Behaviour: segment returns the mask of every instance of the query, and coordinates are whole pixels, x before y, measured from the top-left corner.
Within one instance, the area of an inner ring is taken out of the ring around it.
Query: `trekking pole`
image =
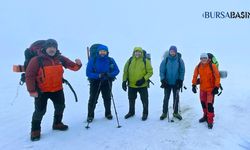
[[[174,101],[173,110],[175,111],[177,101],[178,95],[178,94],[180,91],[180,89],[179,89],[177,90],[176,91],[176,95]],[[174,122],[174,116],[172,116],[171,122]],[[179,107],[178,105],[177,107]],[[179,111],[179,110],[178,109],[178,111]]]
[[[169,113],[169,107],[167,113],[168,122],[170,122]]]
[[[115,112],[117,124],[117,128],[121,128],[121,124],[120,126],[119,121],[116,108],[113,95],[111,87],[111,84],[109,80],[108,82],[110,91],[111,97],[113,104],[113,105]]]
[[[19,91],[19,87],[22,85],[20,83],[17,87],[16,94],[11,103],[11,105],[13,105],[18,96]]]
[[[101,80],[98,86],[97,92],[95,96],[95,100],[91,108],[91,112],[93,110],[94,112],[93,108],[94,110],[94,105],[95,105],[98,98],[99,93],[102,81]],[[90,127],[89,124],[92,122],[87,121],[87,126],[84,127],[87,129],[91,128]]]

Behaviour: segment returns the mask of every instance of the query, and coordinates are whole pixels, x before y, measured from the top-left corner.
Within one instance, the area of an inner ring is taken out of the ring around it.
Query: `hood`
[[[141,57],[145,56],[144,55],[143,50],[141,47],[135,47],[133,51],[133,57],[135,52],[136,51],[140,51],[142,53]]]

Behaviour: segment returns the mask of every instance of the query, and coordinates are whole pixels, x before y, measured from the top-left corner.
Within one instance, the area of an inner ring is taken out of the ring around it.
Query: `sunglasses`
[[[200,60],[207,60],[209,58],[205,57],[201,57]]]

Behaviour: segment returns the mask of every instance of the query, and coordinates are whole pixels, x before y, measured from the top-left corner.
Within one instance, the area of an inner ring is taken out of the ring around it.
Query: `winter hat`
[[[207,58],[208,60],[208,54],[206,53],[202,53],[200,56],[200,58]]]
[[[172,45],[169,49],[170,50],[168,51],[173,50],[177,53],[177,47]]]
[[[135,46],[134,51],[142,51],[144,50],[140,47],[136,47]]]
[[[48,39],[47,41],[46,39],[44,46],[44,50],[45,50],[50,47],[54,47],[54,48],[58,49],[58,44],[56,40],[52,39]]]

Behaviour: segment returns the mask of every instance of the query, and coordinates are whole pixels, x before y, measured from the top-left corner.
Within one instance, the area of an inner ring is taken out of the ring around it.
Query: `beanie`
[[[206,53],[202,53],[200,56],[200,58],[207,58],[208,60],[208,54]]]
[[[177,47],[172,45],[169,49],[170,50],[168,51],[173,50],[177,53]]]
[[[54,48],[58,49],[58,44],[56,40],[52,39],[48,39],[48,41],[47,39],[44,45],[44,50],[45,50],[50,47],[54,47]]]

